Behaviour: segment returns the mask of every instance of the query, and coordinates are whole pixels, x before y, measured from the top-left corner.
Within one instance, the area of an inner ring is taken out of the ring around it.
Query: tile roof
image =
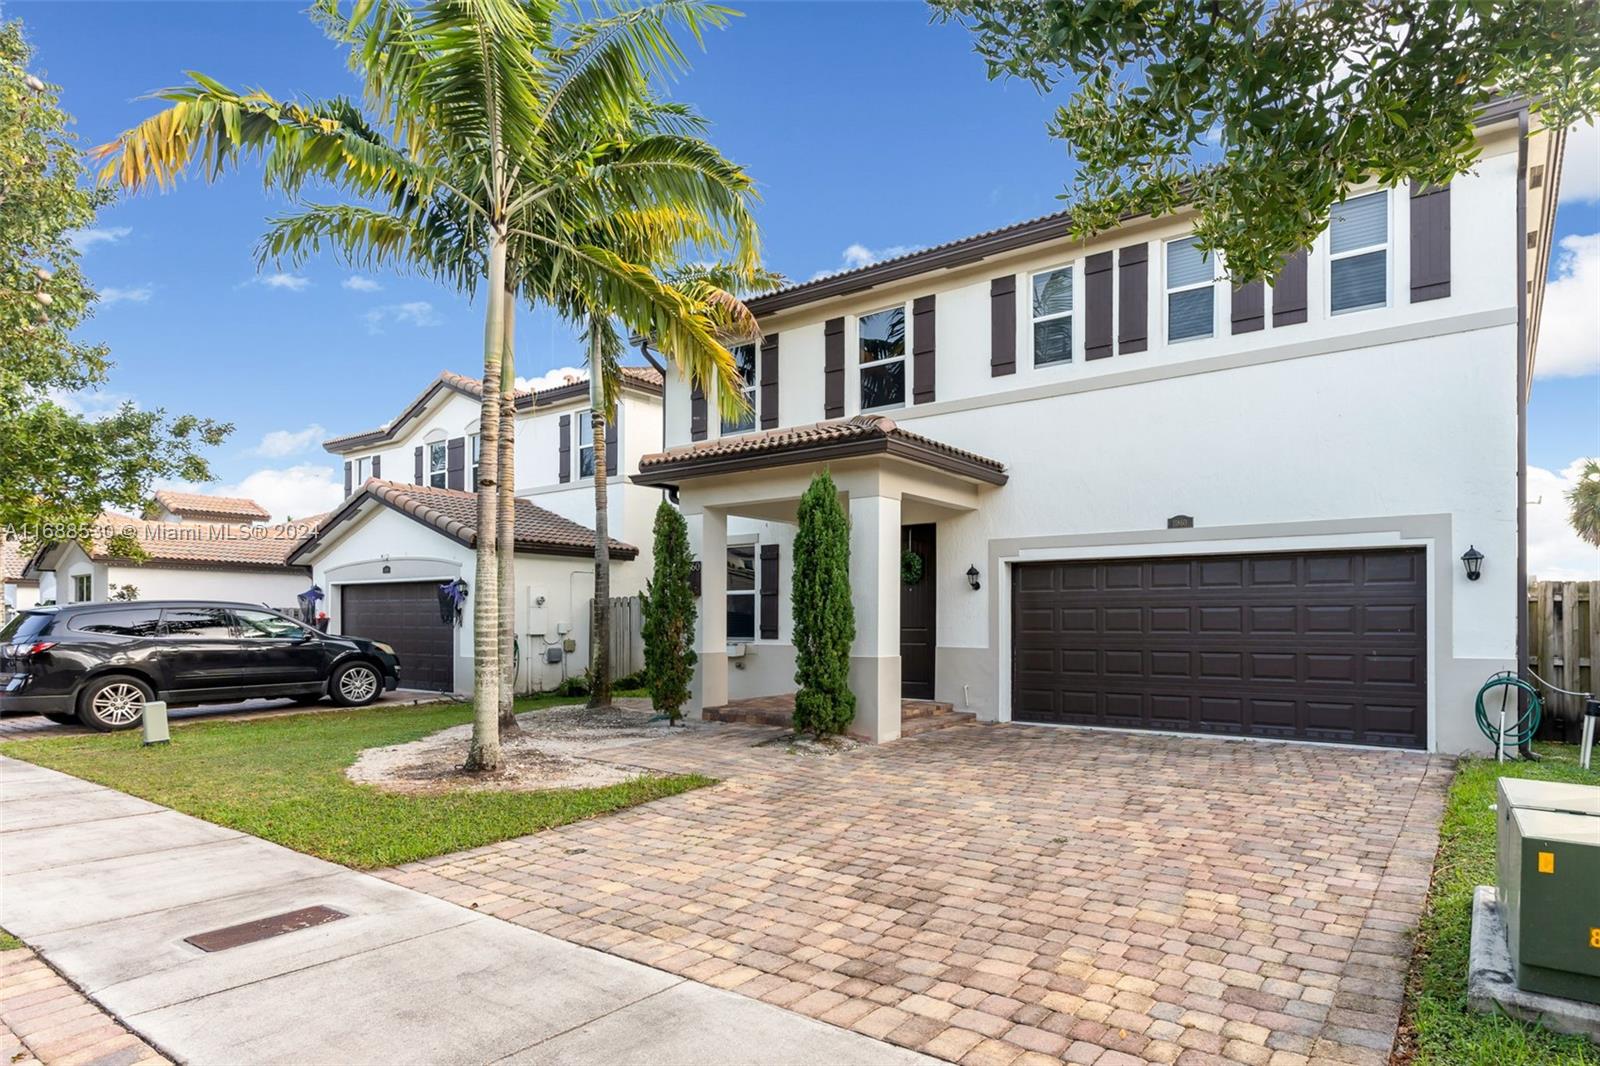
[[[199,514],[209,516],[223,515],[245,519],[266,520],[271,517],[270,513],[257,502],[249,498],[216,496],[205,494],[163,489],[155,492],[155,500],[168,511],[176,515]]]
[[[904,429],[888,416],[868,414],[842,419],[742,434],[681,446],[641,458],[639,480],[646,484],[666,483],[676,476],[702,474],[827,458],[889,453],[995,484],[1003,484],[1007,478],[1004,463],[973,452],[957,448]]]
[[[0,582],[16,582],[24,580],[23,573],[29,559],[29,553],[24,552],[18,542],[10,538],[0,538]]]
[[[362,502],[372,499],[433,528],[468,547],[477,547],[477,495],[467,492],[370,478],[343,506],[325,518],[317,532],[318,538],[356,514]],[[524,498],[515,499],[515,533],[517,550],[530,553],[568,555],[593,555],[595,540],[593,530],[545,509]],[[613,539],[609,541],[614,558],[635,559],[639,550],[632,545]],[[302,547],[309,549],[317,538],[308,538]]]
[[[146,520],[118,514],[104,514],[84,546],[92,559],[98,562],[119,562],[128,557],[113,550],[112,538],[125,535],[135,537],[146,556],[141,565],[166,564],[217,567],[268,568],[289,567],[288,555],[316,527],[316,519],[276,524],[250,524],[239,522],[207,522]]]

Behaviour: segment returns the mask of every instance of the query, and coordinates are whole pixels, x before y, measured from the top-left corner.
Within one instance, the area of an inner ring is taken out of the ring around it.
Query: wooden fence
[[[1528,590],[1530,667],[1537,676],[1555,687],[1600,695],[1600,678],[1594,666],[1600,645],[1600,582],[1572,582],[1532,581]],[[1540,734],[1552,738],[1574,739],[1584,709],[1580,698],[1555,694],[1540,686],[1544,698],[1547,725]]]
[[[611,598],[610,666],[613,679],[630,676],[644,670],[644,645],[642,633],[642,598],[635,596]],[[589,632],[593,632],[593,602],[591,598],[589,613]]]

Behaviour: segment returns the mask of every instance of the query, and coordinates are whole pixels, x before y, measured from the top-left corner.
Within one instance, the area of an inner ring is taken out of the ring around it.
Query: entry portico
[[[744,647],[730,643],[726,611],[730,567],[716,564],[729,556],[730,524],[776,526],[779,538],[791,542],[800,498],[818,470],[830,471],[850,519],[850,580],[856,617],[850,681],[858,703],[851,732],[875,743],[898,739],[901,729],[902,672],[901,561],[903,527],[927,525],[978,509],[982,497],[1008,480],[1001,463],[903,430],[886,416],[865,416],[748,434],[675,448],[643,458],[636,482],[676,488],[689,526],[691,549],[701,564],[701,606],[697,614],[697,669],[690,709],[694,716],[729,702],[729,668],[744,667]],[[787,650],[746,680],[747,696],[774,695],[793,691],[792,645],[777,639],[761,647]],[[786,621],[790,610],[788,581],[765,597]],[[790,632],[773,617],[773,636]]]

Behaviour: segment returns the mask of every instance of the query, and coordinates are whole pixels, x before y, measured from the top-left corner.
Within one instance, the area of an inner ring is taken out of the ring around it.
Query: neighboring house
[[[444,372],[393,420],[381,428],[332,438],[323,446],[343,459],[346,501],[318,540],[298,553],[295,560],[310,564],[325,595],[331,631],[382,639],[398,648],[406,681],[467,693],[472,688],[470,601],[454,634],[443,628],[436,601],[439,584],[460,577],[471,596],[476,581],[469,550],[476,542],[475,475],[479,453],[479,380]],[[584,671],[588,663],[589,602],[593,592],[593,568],[580,557],[593,557],[595,443],[589,430],[587,380],[575,379],[559,387],[516,394],[515,480],[519,524],[540,532],[562,527],[560,538],[519,534],[515,615],[519,654],[518,689],[545,689]],[[662,381],[657,370],[626,367],[618,414],[607,426],[609,532],[616,542],[611,594],[622,597],[641,591],[649,571],[652,519],[663,494],[621,475],[663,444]],[[429,512],[456,516],[462,527],[427,520]],[[425,660],[431,664],[424,677],[408,665]],[[587,547],[574,548],[572,530],[581,530]],[[431,491],[401,495],[410,487]]]
[[[95,602],[117,599],[220,599],[257,603],[279,609],[296,608],[298,595],[310,588],[309,568],[288,562],[289,552],[314,528],[318,519],[279,525],[176,521],[109,514],[102,518],[92,537],[83,542],[56,542],[40,545],[27,565],[26,574],[52,580],[58,603]],[[131,557],[124,547],[126,537],[138,542],[144,558]]]
[[[1529,130],[1527,109],[1507,104],[1483,115],[1475,171],[1445,188],[1356,188],[1309,251],[1288,260],[1274,285],[1231,286],[1223,265],[1194,246],[1189,213],[1133,219],[1085,243],[1071,237],[1066,215],[1050,215],[755,298],[763,339],[738,351],[758,414],[744,425],[721,424],[713,401],[674,376],[665,385],[667,448],[644,459],[633,481],[677,489],[703,567],[695,709],[794,690],[789,601],[795,504],[814,472],[828,468],[848,502],[856,623],[851,682],[859,704],[853,730],[880,742],[900,735],[902,697],[938,698],[980,718],[1461,751],[1486,746],[1473,723],[1473,693],[1490,674],[1517,667],[1525,586],[1520,483],[1525,405],[1550,246],[1563,134]],[[923,560],[921,581],[901,582],[903,552]],[[1481,580],[1469,580],[1461,558],[1472,547],[1483,554]]]
[[[267,522],[271,517],[270,513],[257,502],[248,498],[215,496],[164,489],[155,492],[153,505],[146,511],[145,518],[170,522],[202,522],[232,524]]]
[[[40,584],[38,578],[25,575],[28,557],[17,542],[9,538],[0,538],[0,622],[7,620],[16,612],[36,605],[40,599]]]

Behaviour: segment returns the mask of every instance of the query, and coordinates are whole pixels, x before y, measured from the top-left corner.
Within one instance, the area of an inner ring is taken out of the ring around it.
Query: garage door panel
[[[1021,564],[1015,571],[1013,718],[1420,747],[1425,746],[1426,668],[1424,555],[1419,549]],[[1055,621],[1050,627],[1029,623],[1043,612]],[[1054,700],[1041,703],[1035,694],[1054,689]]]
[[[343,586],[341,602],[341,629],[344,633],[384,642],[394,646],[401,663],[401,681],[406,687],[448,692],[454,688],[454,654],[455,628],[440,618],[436,582],[404,582]]]

